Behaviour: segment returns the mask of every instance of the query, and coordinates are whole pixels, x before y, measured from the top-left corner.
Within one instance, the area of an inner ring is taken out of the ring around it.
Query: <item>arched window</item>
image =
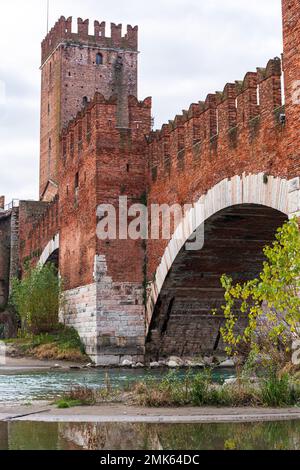
[[[103,55],[101,53],[97,53],[96,58],[96,65],[102,65],[103,63]]]

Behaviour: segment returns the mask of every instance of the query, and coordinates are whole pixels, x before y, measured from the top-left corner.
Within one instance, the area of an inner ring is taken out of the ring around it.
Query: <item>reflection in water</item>
[[[0,449],[21,450],[74,450],[78,449],[97,450],[220,450],[228,449],[251,450],[300,450],[300,421],[290,421],[288,422],[223,424],[164,425],[114,423],[106,424],[82,423],[71,424],[65,423],[48,423],[22,422],[0,423]]]

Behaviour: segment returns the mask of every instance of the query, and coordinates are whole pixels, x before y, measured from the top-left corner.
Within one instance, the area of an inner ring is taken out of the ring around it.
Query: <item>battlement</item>
[[[163,138],[183,125],[191,119],[197,119],[202,118],[202,121],[208,119],[208,125],[211,137],[218,134],[223,130],[229,130],[234,127],[249,124],[250,120],[275,110],[282,106],[281,95],[281,61],[278,57],[270,60],[265,68],[257,68],[257,72],[247,72],[243,80],[232,83],[227,83],[222,92],[218,91],[213,94],[208,94],[205,101],[191,104],[188,110],[184,110],[167,124],[163,124],[161,130],[157,130],[152,132],[149,138],[149,142]],[[220,130],[221,118],[225,111],[227,111],[224,125]]]
[[[83,20],[78,17],[77,24],[77,32],[72,33],[72,16],[66,19],[63,15],[55,24],[42,43],[42,65],[61,42],[89,45],[87,46],[94,47],[120,49],[136,51],[138,50],[138,26],[133,27],[130,25],[127,26],[127,33],[122,37],[122,24],[117,25],[111,22],[111,35],[106,37],[106,23],[97,21],[94,22],[94,35],[89,35],[89,20]]]
[[[236,148],[239,144],[239,136],[247,130],[250,141],[255,139],[261,128],[283,127],[284,123],[284,113],[281,92],[281,59],[277,58],[270,60],[265,68],[257,68],[256,72],[248,72],[242,81],[237,81],[233,83],[227,83],[222,91],[207,95],[206,100],[191,104],[188,110],[184,110],[171,121],[160,129],[151,133],[148,139],[150,150],[150,167],[155,168],[154,175],[164,175],[166,169],[170,170],[170,165],[174,164],[176,168],[180,168],[184,165],[185,151],[189,151],[196,156],[202,152],[216,150],[225,146]]]
[[[89,145],[92,138],[100,134],[107,134],[109,141],[114,135],[117,136],[121,133],[117,125],[117,115],[118,99],[117,95],[113,95],[107,100],[101,93],[97,92],[92,100],[87,102],[86,104],[68,124],[62,131],[61,136],[61,156],[66,159],[69,154],[73,155],[75,151],[80,153],[84,145]],[[151,125],[151,115],[152,99],[149,97],[140,102],[135,96],[128,96],[129,123],[129,129],[133,140],[144,141],[145,135],[150,133]]]

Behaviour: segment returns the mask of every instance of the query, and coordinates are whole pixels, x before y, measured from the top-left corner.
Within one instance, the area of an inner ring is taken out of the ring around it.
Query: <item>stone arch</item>
[[[44,249],[43,252],[40,257],[39,262],[38,264],[43,265],[50,261],[48,260],[56,259],[59,249],[59,234],[57,234],[49,241],[47,245]]]
[[[290,217],[295,214],[299,215],[300,206],[299,202],[300,198],[300,192],[299,177],[289,181],[285,179],[260,173],[261,174],[237,175],[232,178],[223,180],[212,188],[195,203],[193,208],[186,215],[182,222],[178,227],[165,250],[155,274],[154,280],[149,287],[148,291],[146,309],[146,325],[148,334],[154,310],[165,281],[170,270],[176,258],[185,244],[193,234],[198,227],[215,214],[227,208],[239,205],[251,204],[268,207],[284,214]],[[183,232],[184,237],[180,236]]]

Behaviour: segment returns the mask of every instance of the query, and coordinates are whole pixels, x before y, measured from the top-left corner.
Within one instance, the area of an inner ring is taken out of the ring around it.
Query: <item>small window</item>
[[[75,176],[75,190],[79,188],[79,173],[77,172]]]
[[[83,106],[86,106],[88,103],[88,99],[85,95],[83,98],[82,104],[83,102]]]
[[[78,207],[79,195],[79,173],[76,173],[75,178],[75,195],[74,193],[75,199],[75,207]]]
[[[103,55],[100,53],[99,52],[96,56],[96,65],[103,65]]]
[[[48,171],[50,175],[51,167],[51,157],[52,143],[51,138],[49,138],[48,145]]]
[[[63,158],[66,158],[67,150],[67,143],[65,137],[63,140],[62,146],[63,154]]]

